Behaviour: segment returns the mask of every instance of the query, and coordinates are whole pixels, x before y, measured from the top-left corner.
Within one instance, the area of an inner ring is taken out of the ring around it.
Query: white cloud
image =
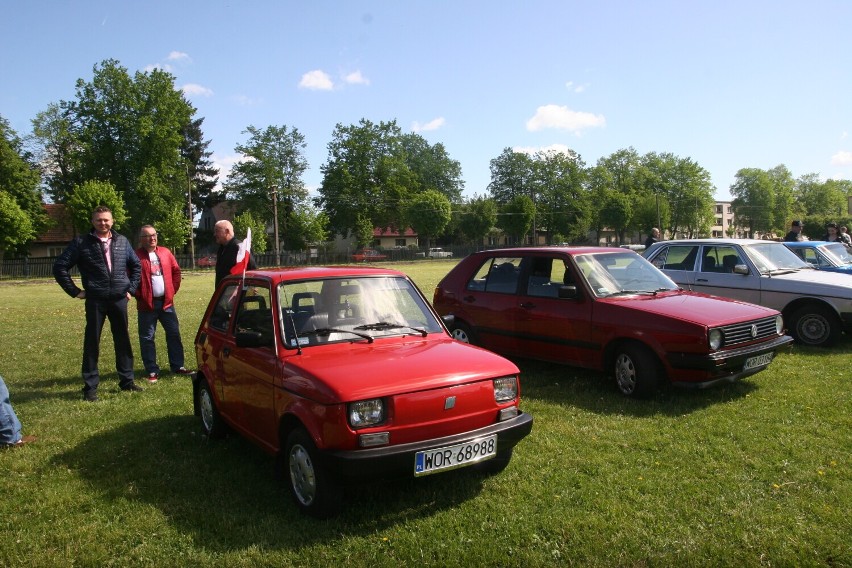
[[[227,178],[232,168],[236,163],[245,158],[242,154],[221,155],[214,152],[211,156],[211,161],[214,167],[218,169],[219,173],[218,177],[219,181],[218,185],[216,189],[221,190],[222,189],[221,185]]]
[[[442,117],[438,117],[426,123],[421,125],[420,123],[415,121],[412,125],[412,132],[431,131],[437,130],[445,124],[445,119]]]
[[[171,66],[167,64],[162,64],[156,63],[158,64],[149,64],[143,68],[143,72],[149,73],[155,70],[159,70],[171,73],[173,70]]]
[[[321,70],[314,70],[308,72],[303,75],[299,83],[298,87],[312,90],[332,90],[334,85],[329,75]]]
[[[231,98],[237,105],[242,106],[250,107],[263,103],[262,99],[255,99],[245,95],[236,95],[231,97]]]
[[[180,89],[189,97],[196,96],[210,97],[214,94],[212,90],[208,88],[201,85],[189,83],[185,85]]]
[[[344,82],[351,84],[355,84],[370,85],[370,80],[363,76],[360,70],[348,74],[344,76]]]
[[[540,106],[533,117],[527,121],[526,128],[530,131],[537,131],[545,129],[555,129],[568,130],[578,134],[586,128],[601,127],[605,126],[606,122],[604,115],[595,115],[591,113],[581,112],[572,110],[565,106],[551,105]]]
[[[572,81],[567,81],[565,87],[575,93],[582,93],[588,88],[588,84],[579,85],[575,85]]]
[[[171,61],[184,60],[191,62],[191,58],[187,53],[183,52],[175,51],[171,51],[167,57],[167,60]]]
[[[573,152],[567,145],[561,144],[551,144],[553,145],[538,147],[513,147],[512,150],[517,153],[523,153],[533,155],[540,152],[545,153],[561,153],[569,155]]]
[[[831,157],[831,164],[837,166],[852,166],[852,152],[846,151],[839,151]]]

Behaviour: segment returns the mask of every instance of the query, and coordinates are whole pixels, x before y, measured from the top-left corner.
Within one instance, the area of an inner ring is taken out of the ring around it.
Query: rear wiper
[[[406,325],[395,324],[387,322],[377,322],[372,324],[366,324],[357,326],[353,329],[364,330],[378,330],[403,329],[408,329],[416,332],[423,337],[427,337],[428,333],[425,329],[421,329]]]
[[[368,343],[372,343],[374,339],[371,335],[357,332],[357,331],[334,328],[326,327],[328,328],[320,328],[300,333],[300,337],[313,336],[311,335],[322,336],[327,336],[333,333],[349,333],[368,340]]]

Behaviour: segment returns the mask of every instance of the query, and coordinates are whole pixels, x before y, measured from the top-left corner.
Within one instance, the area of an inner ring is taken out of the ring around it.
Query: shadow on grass
[[[16,386],[14,393],[14,401],[22,403],[34,401],[55,400],[80,400],[82,396],[83,380],[81,374],[73,375],[73,376],[28,380]],[[115,371],[101,375],[98,392],[120,392],[118,375]],[[136,371],[136,384],[143,384],[147,381],[142,379],[142,374]]]
[[[748,377],[732,384],[725,383],[704,389],[691,389],[664,385],[648,399],[630,399],[620,393],[613,378],[602,373],[547,362],[519,359],[514,359],[521,370],[522,398],[535,398],[558,404],[573,406],[601,414],[620,414],[639,417],[651,417],[660,415],[673,416],[682,415],[714,405],[741,398],[759,388]]]
[[[93,436],[76,447],[54,458],[55,465],[75,469],[97,498],[112,502],[135,501],[155,507],[175,530],[192,538],[197,545],[218,552],[254,547],[269,549],[295,550],[347,536],[370,534],[397,523],[429,516],[455,507],[479,494],[486,476],[469,468],[419,479],[380,481],[369,484],[349,486],[342,514],[336,519],[320,521],[301,515],[293,504],[285,487],[277,482],[273,473],[275,460],[234,433],[222,440],[209,440],[200,434],[197,418],[189,416],[172,416],[129,424]]]

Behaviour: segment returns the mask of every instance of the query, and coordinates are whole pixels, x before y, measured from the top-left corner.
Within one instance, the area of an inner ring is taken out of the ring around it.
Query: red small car
[[[677,385],[704,387],[725,381],[730,382],[766,369],[779,349],[793,341],[784,332],[780,312],[751,304],[685,291],[640,255],[622,248],[585,247],[581,248],[523,248],[477,252],[463,259],[436,287],[433,304],[439,315],[452,316],[451,331],[457,339],[482,346],[505,355],[531,358],[612,372],[623,395],[646,396],[655,390],[661,378]]]
[[[216,255],[210,255],[204,256],[199,258],[196,262],[196,266],[200,268],[206,268],[215,267],[216,263]]]
[[[508,465],[515,445],[532,430],[532,417],[520,410],[519,370],[513,363],[494,353],[455,341],[412,281],[401,272],[359,267],[302,267],[247,272],[244,280],[236,275],[224,278],[211,300],[195,338],[198,374],[194,378],[193,401],[204,432],[212,438],[224,434],[226,425],[278,459],[295,504],[305,513],[322,518],[336,514],[341,506],[342,486],[347,481],[397,475],[422,476],[470,465],[495,473]]]
[[[387,255],[385,255],[373,249],[364,249],[359,251],[352,255],[352,260],[356,262],[367,262],[385,260],[387,259]]]

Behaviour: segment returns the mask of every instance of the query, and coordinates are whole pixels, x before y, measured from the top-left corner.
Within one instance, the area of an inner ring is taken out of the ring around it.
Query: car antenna
[[[282,292],[284,296],[285,304],[288,308],[279,308],[287,314],[287,319],[290,323],[294,337],[297,349],[297,352],[300,356],[302,353],[301,344],[300,340],[295,324],[292,307],[290,307],[290,302],[286,292],[282,286]]]

